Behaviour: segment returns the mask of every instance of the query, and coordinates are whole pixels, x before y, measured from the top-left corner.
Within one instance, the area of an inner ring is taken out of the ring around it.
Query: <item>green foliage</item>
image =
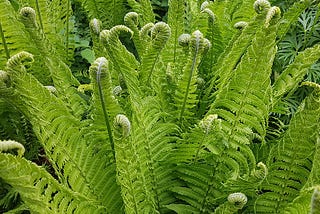
[[[315,2],[304,1],[282,5],[284,14],[266,0],[248,1],[217,1],[169,0],[168,5],[167,22],[155,22],[157,16],[153,11],[155,5],[166,6],[166,2],[128,0],[106,1],[81,0],[73,3],[67,0],[12,1],[2,0],[0,4],[1,43],[0,54],[0,138],[0,212],[63,213],[271,213],[319,213],[320,157],[320,92],[318,68],[319,53],[318,28],[319,11]],[[91,21],[86,28],[75,22],[84,11]],[[89,76],[81,75],[80,66],[89,71]],[[35,158],[39,149],[44,159]],[[76,10],[73,18],[71,6]],[[124,15],[130,7],[133,11]],[[83,12],[77,11],[81,4]],[[39,166],[27,159],[34,160]]]

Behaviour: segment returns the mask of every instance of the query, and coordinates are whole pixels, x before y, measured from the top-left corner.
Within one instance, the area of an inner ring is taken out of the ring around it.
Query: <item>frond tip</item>
[[[126,14],[124,18],[124,22],[127,26],[131,27],[129,26],[138,26],[139,23],[138,18],[139,15],[135,12],[130,12]]]
[[[236,192],[238,193],[233,193],[228,196],[228,202],[234,205],[238,208],[241,209],[247,202],[247,196],[240,192]]]
[[[234,27],[236,29],[241,30],[248,26],[248,23],[244,21],[240,21],[236,23],[235,22]]]
[[[8,69],[12,69],[13,67],[18,66],[22,64],[28,64],[33,62],[34,60],[33,56],[32,54],[25,51],[22,51],[12,56],[8,61],[6,65]]]
[[[12,140],[8,140],[4,141],[0,141],[0,152],[5,151],[16,149],[17,149],[18,155],[18,156],[22,157],[25,151],[25,150],[24,146],[22,144]]]
[[[121,137],[128,137],[130,133],[131,128],[131,124],[129,120],[126,116],[122,114],[117,114],[114,120],[114,124],[115,130]]]
[[[260,14],[261,13],[264,11],[268,11],[271,6],[269,1],[267,0],[256,0],[254,4],[254,8],[256,12]]]
[[[316,214],[320,212],[320,186],[317,186],[314,191],[312,196],[311,203],[311,212],[309,213],[313,214]]]
[[[281,11],[279,7],[274,6],[272,7],[268,10],[268,11],[265,22],[265,26],[266,28],[269,27],[271,20],[275,17],[279,17],[281,13]]]
[[[191,35],[189,34],[183,34],[179,36],[178,41],[179,45],[184,46],[182,47],[188,46],[189,43],[191,39]]]
[[[101,31],[101,25],[102,25],[101,21],[95,18],[91,20],[89,25],[92,32],[96,34],[97,35],[99,35]]]
[[[37,25],[36,22],[36,13],[34,9],[30,7],[23,7],[22,9],[21,7],[20,14],[23,20],[25,20],[25,21],[30,23],[35,27]]]

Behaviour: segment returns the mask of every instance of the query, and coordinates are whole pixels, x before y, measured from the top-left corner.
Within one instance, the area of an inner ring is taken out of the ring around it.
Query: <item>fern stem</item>
[[[99,95],[103,112],[104,118],[105,118],[105,122],[107,127],[108,134],[110,141],[112,152],[115,158],[115,156],[114,143],[112,133],[111,126],[109,122],[109,117],[105,106],[105,102],[102,89],[101,82],[101,68],[102,64],[100,62],[98,69],[96,77],[96,79],[98,86]]]
[[[6,41],[2,27],[1,21],[0,23],[0,32],[3,45],[6,55],[6,58],[9,59],[10,57],[10,55]]]
[[[70,11],[70,0],[67,0],[67,7],[66,22],[66,59],[68,59],[69,47],[69,25],[70,13],[69,15]]]
[[[186,103],[189,93],[189,91],[191,83],[193,73],[195,68],[196,62],[197,57],[199,49],[199,44],[200,42],[198,37],[196,40],[195,52],[193,58],[192,65],[190,70],[190,74],[188,79],[188,83],[187,86],[183,103],[182,108],[180,114],[179,121],[182,122],[182,118],[185,110]]]
[[[38,14],[40,25],[41,30],[43,31],[43,27],[42,18],[41,14],[38,0],[35,0],[36,5],[36,9]]]

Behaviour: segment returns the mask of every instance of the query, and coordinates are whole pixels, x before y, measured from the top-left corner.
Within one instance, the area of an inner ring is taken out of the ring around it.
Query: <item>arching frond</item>
[[[314,130],[319,130],[319,126],[318,124],[320,112],[319,86],[316,86],[313,93],[308,96],[291,121],[288,129],[283,138],[274,146],[270,152],[269,161],[267,164],[269,169],[269,173],[265,182],[261,185],[262,194],[258,196],[255,205],[255,209],[257,213],[276,213],[281,211],[300,194],[301,189],[306,185],[308,186],[308,178],[313,168],[313,163],[318,154],[319,151],[315,150],[319,132]],[[319,182],[319,178],[316,178],[315,182]]]
[[[24,203],[29,209],[31,212],[40,213],[81,213],[85,212],[92,213],[106,213],[107,211],[105,207],[99,206],[97,202],[78,193],[70,191],[66,186],[59,184],[47,171],[31,162],[21,158],[15,157],[13,155],[0,153],[0,176],[4,181],[12,186],[20,195]]]

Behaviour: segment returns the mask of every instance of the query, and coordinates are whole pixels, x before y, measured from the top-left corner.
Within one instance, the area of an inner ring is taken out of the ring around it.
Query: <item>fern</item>
[[[15,190],[19,192],[26,206],[37,213],[80,213],[84,212],[95,213],[107,212],[104,207],[97,205],[97,202],[89,199],[78,193],[71,191],[64,186],[58,183],[50,174],[33,163],[17,157],[15,157],[9,154],[0,154],[1,158],[0,165],[0,175],[3,180],[11,185]]]
[[[312,164],[315,157],[315,144],[318,137],[318,133],[313,131],[318,129],[317,121],[319,120],[319,89],[317,85],[313,92],[305,101],[290,123],[289,128],[284,136],[277,145],[274,146],[270,152],[269,161],[269,173],[266,179],[268,182],[263,183],[261,189],[264,193],[259,196],[255,204],[255,211],[261,213],[278,213],[299,194],[300,189],[306,184],[308,176],[312,169]],[[301,136],[302,132],[305,136]]]

